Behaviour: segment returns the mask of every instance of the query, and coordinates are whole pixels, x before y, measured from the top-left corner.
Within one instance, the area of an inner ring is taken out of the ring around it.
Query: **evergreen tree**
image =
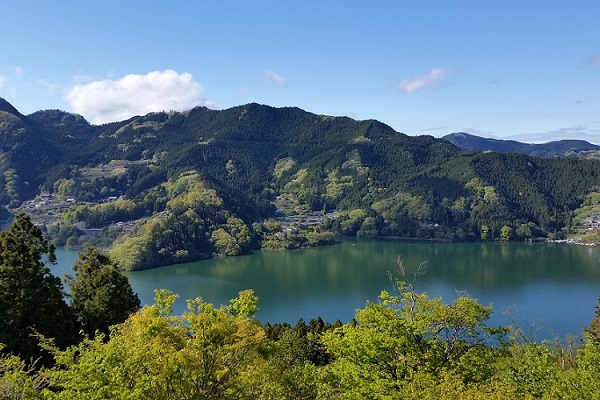
[[[592,320],[590,326],[587,330],[589,334],[589,338],[597,342],[600,342],[600,296],[598,300],[598,305],[596,305],[595,309],[596,309],[594,318]]]
[[[129,315],[137,311],[140,307],[139,297],[134,292],[128,280],[113,264],[110,259],[93,248],[89,247],[83,252],[79,254],[79,258],[73,266],[76,276],[70,283],[72,302],[71,306],[85,333],[93,337],[96,331],[108,334],[110,326],[126,321]]]
[[[34,362],[40,358],[43,363],[51,360],[47,353],[43,352],[38,345],[40,340],[39,335],[54,340],[57,346],[64,347],[73,343],[75,338],[74,318],[64,299],[63,286],[60,279],[52,275],[49,268],[44,261],[53,264],[56,260],[54,248],[43,236],[41,230],[35,226],[27,215],[22,213],[17,215],[15,221],[9,229],[0,233],[0,343],[5,345],[3,352],[17,355],[28,362]]]

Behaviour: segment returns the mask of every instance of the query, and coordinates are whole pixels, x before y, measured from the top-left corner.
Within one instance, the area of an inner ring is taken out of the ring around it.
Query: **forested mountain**
[[[442,138],[445,139],[463,150],[509,152],[520,153],[536,157],[550,158],[563,157],[575,157],[600,158],[600,146],[595,145],[583,140],[562,140],[539,144],[524,143],[512,140],[503,140],[480,137],[462,132],[448,134]]]
[[[287,248],[330,241],[325,232],[368,237],[395,236],[457,240],[521,240],[539,237],[563,237],[570,224],[571,214],[600,184],[600,161],[574,158],[541,159],[520,154],[463,152],[448,141],[427,136],[409,137],[378,121],[316,115],[297,108],[275,108],[254,103],[219,111],[200,107],[184,112],[160,112],[103,125],[90,125],[83,117],[54,109],[23,116],[3,99],[0,106],[0,203],[15,212],[18,207],[34,214],[44,212],[44,202],[31,200],[44,193],[58,202],[69,199],[71,208],[52,210],[54,220],[45,220],[49,235],[76,245],[84,229],[102,230],[120,263],[131,269],[182,262],[216,254],[239,254],[257,247]],[[290,223],[275,217],[313,211],[331,215],[317,217],[318,226],[302,226],[306,219]],[[117,224],[132,221],[130,229],[111,231]]]

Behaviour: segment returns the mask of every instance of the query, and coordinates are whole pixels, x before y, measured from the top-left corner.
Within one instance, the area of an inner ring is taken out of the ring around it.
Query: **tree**
[[[198,298],[188,301],[188,311],[180,316],[172,316],[172,307],[178,295],[159,289],[156,293],[156,304],[143,307],[141,311],[132,315],[123,323],[113,327],[108,340],[100,335],[93,339],[86,339],[78,346],[56,353],[58,367],[51,372],[52,385],[59,393],[58,398],[129,399],[242,399],[257,398],[250,378],[263,363],[258,349],[267,340],[264,331],[256,319],[250,318],[250,314],[256,310],[257,297],[250,291],[244,291],[227,306],[216,308]]]
[[[328,352],[333,355],[334,361],[328,366],[329,380],[334,383],[332,396],[338,392],[345,398],[394,398],[391,393],[401,393],[416,376],[424,374],[435,378],[447,370],[457,374],[465,383],[483,381],[493,373],[488,367],[495,357],[495,347],[502,344],[507,328],[489,328],[484,322],[490,317],[492,308],[484,306],[469,297],[460,297],[446,305],[439,299],[431,299],[425,294],[416,294],[411,283],[397,282],[399,295],[391,295],[383,290],[377,303],[368,302],[366,308],[357,311],[356,318],[358,325],[347,324],[338,329],[324,334],[322,340]]]
[[[35,369],[16,356],[12,355],[0,355],[0,399],[7,399],[15,400],[26,399],[42,399],[38,390],[48,384],[43,374],[37,374]]]
[[[70,281],[71,296],[72,300],[71,306],[85,333],[93,337],[97,330],[107,335],[110,326],[124,322],[129,316],[140,308],[140,301],[137,295],[133,290],[128,280],[115,266],[107,256],[102,254],[93,248],[89,247],[81,253],[73,268],[76,274],[74,279]]]
[[[590,340],[593,340],[600,344],[600,296],[598,299],[598,303],[595,308],[595,315],[590,324],[590,326],[587,330]]]
[[[43,355],[42,362],[50,361],[39,347],[40,335],[53,340],[57,346],[62,347],[72,344],[75,338],[74,318],[63,296],[63,286],[60,279],[52,275],[49,268],[44,262],[54,263],[56,259],[54,248],[43,236],[41,230],[32,224],[29,216],[21,213],[16,216],[15,221],[9,229],[0,233],[0,343],[6,345],[2,352],[18,355],[28,362],[34,362]]]
[[[481,234],[480,236],[482,241],[484,241],[488,239],[488,237],[489,227],[486,225],[482,225],[481,228]]]
[[[503,226],[502,226],[500,234],[500,241],[505,242],[507,242],[511,240],[513,232],[513,229],[510,227],[506,225],[505,225]]]

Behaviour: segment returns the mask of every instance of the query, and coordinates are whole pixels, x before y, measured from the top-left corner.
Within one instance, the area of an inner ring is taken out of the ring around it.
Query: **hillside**
[[[515,153],[464,152],[447,141],[427,136],[412,137],[397,132],[382,122],[312,114],[297,108],[275,108],[254,103],[219,111],[200,107],[185,112],[153,113],[110,124],[90,125],[83,117],[58,110],[38,111],[25,117],[3,100],[0,115],[0,203],[14,213],[22,209],[34,215],[59,245],[97,244],[113,249],[112,254],[131,270],[197,259],[217,254],[241,254],[257,247],[287,248],[331,242],[330,233],[365,237],[393,236],[448,240],[522,240],[543,237],[561,238],[568,232],[572,213],[590,193],[600,186],[600,161],[572,158],[542,159]]]
[[[539,144],[524,143],[512,140],[504,140],[485,138],[461,132],[449,134],[442,138],[448,141],[463,150],[470,151],[484,151],[507,152],[520,153],[536,157],[547,158],[568,157],[591,158],[600,158],[600,146],[595,145],[583,140],[562,140]]]

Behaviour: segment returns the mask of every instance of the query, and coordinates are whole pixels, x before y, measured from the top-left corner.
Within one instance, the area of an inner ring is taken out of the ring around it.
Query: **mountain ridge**
[[[600,157],[600,147],[583,140],[569,139],[560,140],[539,144],[521,142],[513,140],[486,138],[462,132],[458,132],[441,137],[446,140],[455,145],[463,150],[510,152],[515,152],[525,154],[536,157]]]
[[[379,121],[313,114],[296,107],[278,108],[252,103],[221,110],[199,107],[183,112],[158,112],[104,125],[90,125],[83,117],[58,110],[37,111],[21,119],[16,113],[0,112],[0,204],[16,212],[29,203],[31,211],[49,219],[37,198],[44,192],[62,200],[65,208],[55,216],[48,228],[52,235],[77,243],[81,235],[78,227],[101,229],[136,220],[137,228],[119,232],[106,247],[118,246],[120,260],[131,269],[189,261],[210,254],[240,254],[255,246],[287,247],[297,240],[272,221],[278,209],[286,214],[335,213],[335,220],[322,220],[323,227],[306,227],[307,243],[321,243],[323,232],[365,237],[390,236],[445,240],[524,240],[538,237],[563,238],[569,231],[574,210],[600,186],[600,161],[577,158],[539,158],[517,153],[465,151],[446,140],[427,136],[408,136]],[[65,198],[78,202],[74,206],[65,203]],[[107,199],[121,199],[112,204]]]

